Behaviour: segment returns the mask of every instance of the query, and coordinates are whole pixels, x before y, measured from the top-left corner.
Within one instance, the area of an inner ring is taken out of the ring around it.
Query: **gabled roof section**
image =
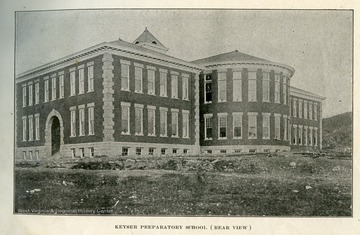
[[[157,51],[164,53],[165,53],[169,50],[154,36],[152,35],[146,27],[143,33],[136,39],[135,39],[133,43],[137,45],[141,46]]]
[[[326,97],[321,96],[304,90],[291,86],[290,87],[290,95],[296,96],[304,98],[314,99],[318,101],[321,101],[326,99]]]

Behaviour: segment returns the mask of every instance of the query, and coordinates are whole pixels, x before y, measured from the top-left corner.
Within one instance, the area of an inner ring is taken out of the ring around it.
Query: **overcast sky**
[[[126,41],[133,42],[143,31],[145,27],[169,49],[168,54],[189,61],[209,56],[232,51],[236,49],[240,51],[254,56],[289,65],[295,68],[295,73],[291,80],[291,85],[326,97],[322,116],[326,117],[346,112],[351,111],[352,93],[352,11],[306,11],[234,10],[125,10],[81,11],[68,11],[18,12],[16,16],[16,74],[20,73],[60,58],[102,42],[115,40],[119,38]]]

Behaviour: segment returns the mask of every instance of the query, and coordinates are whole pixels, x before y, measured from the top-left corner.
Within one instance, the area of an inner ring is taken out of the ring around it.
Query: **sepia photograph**
[[[13,213],[17,215],[191,217],[230,217],[351,218],[353,214],[353,78],[354,10],[186,9],[86,9],[80,10],[59,10],[19,11],[15,12],[14,143]],[[211,229],[206,225],[198,230]]]

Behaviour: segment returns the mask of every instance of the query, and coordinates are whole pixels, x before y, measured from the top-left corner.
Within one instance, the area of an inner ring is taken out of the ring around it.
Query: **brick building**
[[[111,42],[105,42],[23,73],[16,77],[16,159],[38,159],[52,156],[73,157],[92,157],[96,155],[155,155],[213,153],[254,152],[288,150],[292,148],[299,150],[313,150],[321,148],[321,102],[324,98],[290,86],[290,79],[294,72],[294,68],[244,54],[237,51],[189,62],[167,55],[167,48],[146,29],[132,44],[121,39]]]

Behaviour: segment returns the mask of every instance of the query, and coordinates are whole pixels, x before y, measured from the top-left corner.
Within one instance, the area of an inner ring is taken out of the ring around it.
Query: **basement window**
[[[142,148],[136,148],[136,155],[141,155],[142,151]]]
[[[166,153],[166,148],[162,148],[161,151],[161,155],[165,155]]]
[[[127,156],[128,155],[129,147],[123,147],[122,150],[122,156]]]

